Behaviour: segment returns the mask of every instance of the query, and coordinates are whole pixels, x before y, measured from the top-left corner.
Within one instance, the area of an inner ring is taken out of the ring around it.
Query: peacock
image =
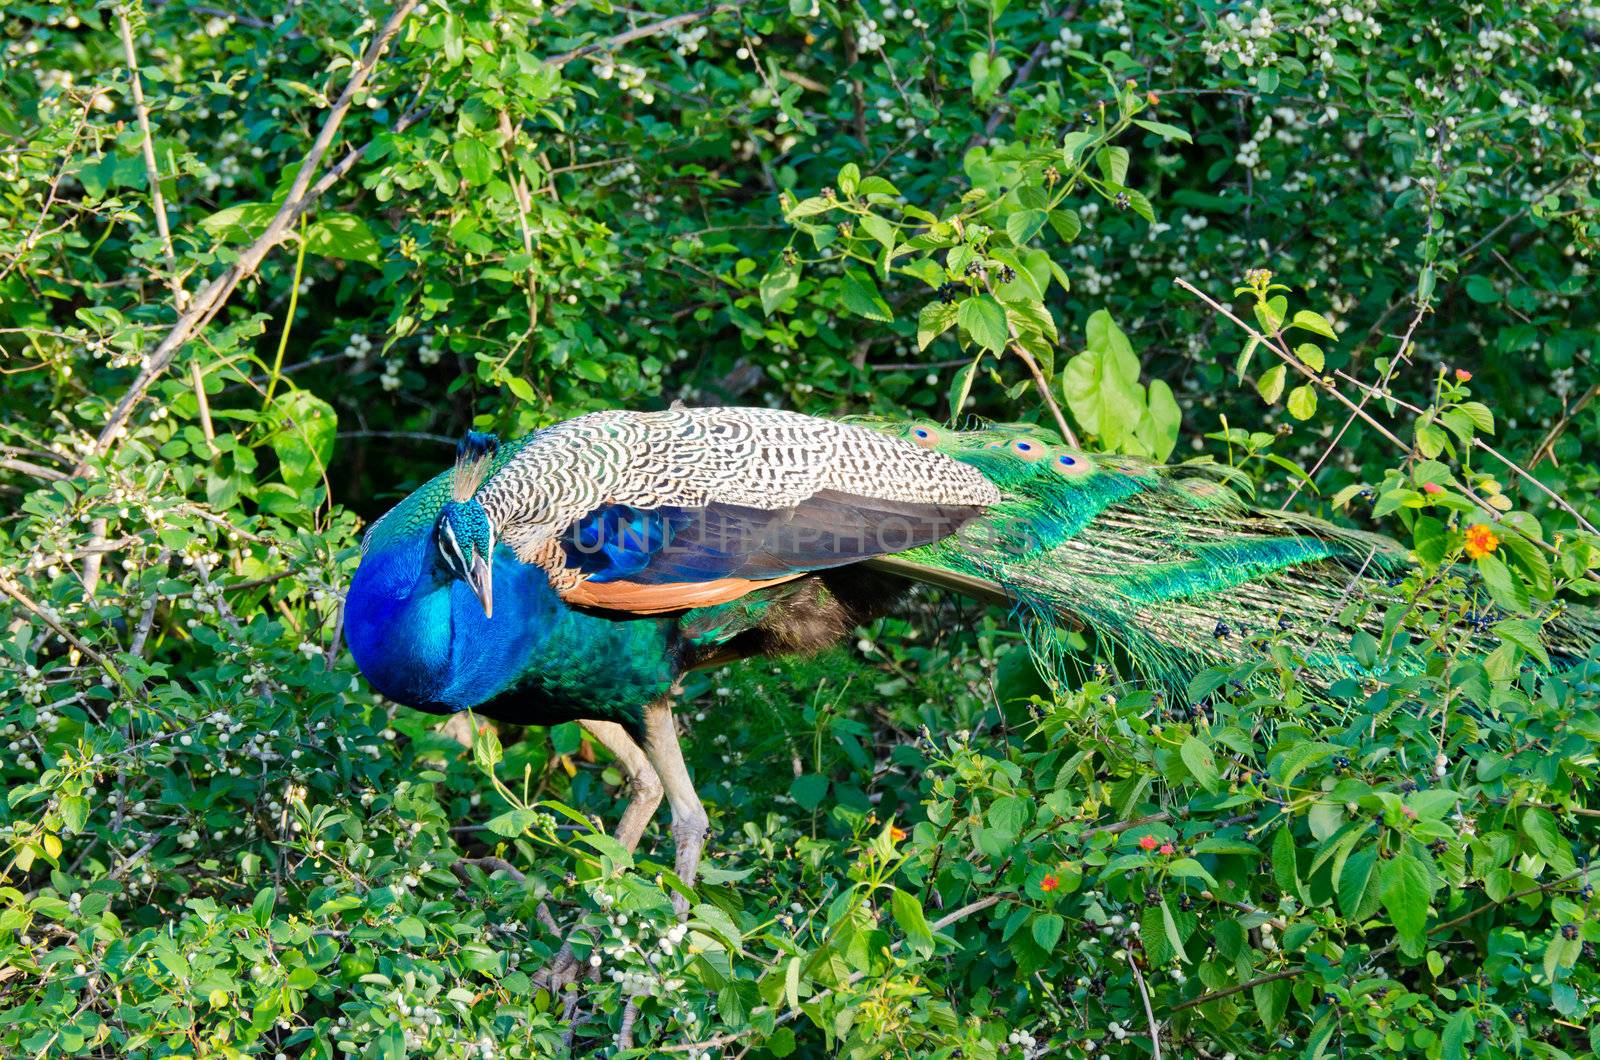
[[[932,423],[826,419],[766,408],[675,408],[662,412],[593,412],[509,442],[475,431],[461,439],[455,465],[418,489],[370,526],[346,600],[345,637],[363,675],[383,696],[431,713],[473,710],[508,723],[543,726],[576,719],[619,760],[633,790],[615,837],[632,850],[664,794],[670,803],[677,875],[688,886],[694,881],[709,822],[682,758],[670,693],[684,673],[752,656],[815,652],[896,607],[918,583],[942,587],[1014,609],[1047,673],[1064,674],[1065,628],[1087,629],[1152,683],[1177,690],[1206,666],[1291,657],[1316,683],[1373,676],[1349,650],[1353,632],[1379,633],[1410,564],[1402,547],[1386,537],[1246,505],[1216,468],[1158,466],[1133,458],[1083,453],[1033,425],[992,425],[960,432]],[[1556,647],[1582,657],[1594,642],[1595,623],[1575,610],[1546,624]],[[1485,637],[1492,617],[1487,603],[1462,612],[1470,636]]]

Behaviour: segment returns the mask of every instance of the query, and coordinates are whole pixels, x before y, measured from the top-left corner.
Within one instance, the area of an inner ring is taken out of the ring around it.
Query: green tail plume
[[[1406,608],[1399,584],[1411,567],[1404,549],[1391,539],[1288,513],[1252,509],[1226,484],[1227,469],[1203,464],[1163,467],[1130,458],[1083,454],[1038,427],[1007,425],[957,432],[931,423],[867,423],[976,466],[1003,491],[1004,502],[954,536],[879,564],[933,582],[964,588],[990,585],[1023,612],[1043,662],[1062,673],[1061,627],[1080,626],[1120,648],[1144,677],[1179,690],[1197,670],[1215,663],[1243,664],[1282,650],[1318,684],[1372,673],[1350,651],[1352,634],[1363,629],[1385,644],[1386,624]],[[1592,650],[1600,624],[1584,609],[1571,609],[1545,627],[1555,652],[1581,657]],[[1476,594],[1453,610],[1466,635],[1484,641],[1493,605]]]

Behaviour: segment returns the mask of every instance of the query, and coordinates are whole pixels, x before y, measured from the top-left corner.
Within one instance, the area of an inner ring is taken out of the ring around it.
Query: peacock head
[[[469,431],[459,443],[450,499],[443,507],[435,525],[435,546],[443,569],[451,576],[466,582],[482,604],[486,617],[493,615],[492,572],[496,535],[486,510],[474,495],[487,476],[498,448],[495,435]]]

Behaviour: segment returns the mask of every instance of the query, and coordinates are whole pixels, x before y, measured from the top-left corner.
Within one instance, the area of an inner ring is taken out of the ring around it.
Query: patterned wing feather
[[[859,426],[767,409],[717,408],[645,413],[602,411],[558,425],[530,437],[514,458],[497,468],[477,494],[502,542],[547,571],[556,590],[571,603],[648,613],[673,609],[674,592],[682,594],[678,607],[713,605],[800,574],[930,543],[953,532],[1000,498],[1000,492],[981,471],[930,449]]]

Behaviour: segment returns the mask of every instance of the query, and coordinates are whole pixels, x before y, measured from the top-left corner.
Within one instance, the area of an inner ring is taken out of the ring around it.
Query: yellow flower
[[[1466,532],[1465,547],[1465,554],[1472,559],[1479,559],[1494,551],[1499,543],[1499,539],[1487,525],[1480,524],[1469,527]]]

